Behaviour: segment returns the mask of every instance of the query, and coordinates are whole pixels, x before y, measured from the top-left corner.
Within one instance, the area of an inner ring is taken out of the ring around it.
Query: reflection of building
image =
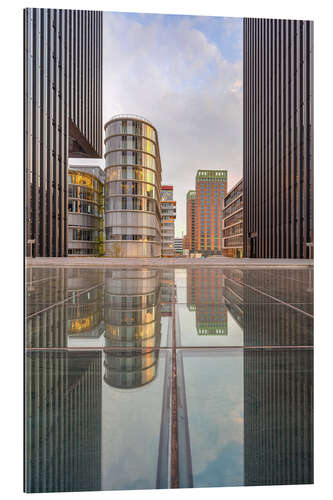
[[[102,352],[78,352],[51,351],[27,352],[25,360],[25,491],[30,493],[45,492],[92,491],[101,489],[101,384]]]
[[[313,482],[313,350],[297,349],[260,350],[253,349],[244,351],[244,476],[245,485],[263,485],[308,484]]]
[[[67,171],[68,157],[98,158],[102,156],[102,32],[103,16],[102,12],[76,10],[34,9],[29,8],[24,10],[24,136],[26,253],[30,256],[67,256]]]
[[[175,229],[176,207],[176,201],[173,200],[173,186],[165,185],[161,187],[161,200],[162,222],[162,256],[167,257],[173,257],[175,252],[174,245]]]
[[[244,346],[281,346],[285,345],[294,346],[313,346],[313,318],[306,313],[297,310],[298,304],[311,303],[313,294],[312,269],[293,270],[293,279],[288,278],[288,274],[284,269],[268,270],[254,270],[224,269],[225,286],[224,295],[228,310],[244,331]],[[260,290],[265,293],[284,300],[288,297],[289,302],[296,304],[296,310],[266,297],[255,290]],[[304,289],[307,282],[310,289]],[[242,283],[251,285],[245,287]]]
[[[197,251],[206,254],[222,254],[222,227],[223,205],[224,196],[227,192],[227,170],[198,170],[196,175],[195,228],[195,246]]]
[[[150,257],[161,256],[161,216],[160,201],[161,179],[161,165],[157,132],[150,122],[134,115],[116,116],[105,124],[105,173],[106,177],[105,200],[106,255],[117,257]]]
[[[222,270],[214,268],[198,268],[200,269],[187,268],[187,306],[189,310],[196,311],[196,326],[198,335],[228,335],[227,310],[224,300],[224,276]]]
[[[176,295],[175,272],[174,268],[167,270],[163,270],[161,273],[161,316],[172,316],[173,302],[175,301]]]
[[[183,238],[175,238],[174,240],[174,244],[175,254],[178,255],[182,255],[183,251]]]
[[[25,310],[27,318],[25,324],[25,347],[32,348],[59,347],[61,348],[67,346],[67,311],[64,302],[67,298],[68,280],[68,269],[62,268],[55,268],[50,271],[48,268],[42,269],[27,268],[26,271],[26,285]]]
[[[25,348],[63,348],[68,346],[68,336],[75,338],[99,338],[104,331],[103,314],[103,291],[104,271],[75,268],[54,268],[50,276],[50,269],[27,269],[26,286],[27,286],[26,299]]]
[[[244,119],[243,163],[244,186],[244,257],[271,258],[308,258],[313,256],[313,21],[302,21],[263,19],[243,19],[243,26]]]
[[[99,167],[75,166],[70,167],[68,175],[68,255],[103,255],[103,196],[104,174],[103,170]]]
[[[223,256],[230,257],[238,257],[242,258],[243,254],[243,180],[241,179],[228,193],[224,199],[223,224]]]
[[[242,280],[242,271],[238,269],[227,269],[224,273],[224,298],[226,306],[229,312],[233,318],[241,328],[244,331],[244,287],[240,283],[235,280],[239,279]]]
[[[186,203],[186,235],[185,244],[184,248],[189,249],[190,253],[195,251],[195,208],[196,192],[192,190],[187,192]]]
[[[77,292],[81,290],[81,277],[84,269],[69,269],[68,282],[70,300],[67,305],[67,318],[68,322],[67,327],[68,334],[72,339],[93,338],[99,338],[104,331],[104,289],[102,285],[104,280],[104,270],[98,270],[94,278],[96,286],[89,290],[82,293],[77,297]]]
[[[104,380],[111,386],[125,389],[137,387],[147,384],[155,378],[157,372],[158,350],[154,349],[160,346],[161,324],[160,297],[160,278],[157,270],[142,270],[128,269],[126,270],[107,270],[105,276],[105,373]]]

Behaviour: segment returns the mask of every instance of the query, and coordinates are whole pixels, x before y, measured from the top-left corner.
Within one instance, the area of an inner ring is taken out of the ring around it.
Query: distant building
[[[191,311],[196,311],[196,327],[198,336],[228,336],[228,321],[227,310],[224,299],[224,275],[221,269],[207,268],[190,268],[187,271],[187,308]]]
[[[96,256],[104,254],[103,220],[104,212],[103,201],[104,179],[104,171],[98,166],[78,166],[74,165],[69,167],[68,176],[68,255],[87,255]]]
[[[243,257],[243,179],[241,179],[227,194],[224,199],[223,220],[223,256],[230,257]]]
[[[27,8],[24,12],[24,166],[25,176],[25,241],[26,255],[34,257],[67,257],[68,202],[67,189],[67,180],[68,158],[101,158],[103,153],[102,120],[102,69],[103,13],[95,11]]]
[[[195,251],[195,213],[196,191],[191,189],[187,194],[186,199],[186,231],[185,244],[184,248],[189,249],[190,253]]]
[[[117,115],[105,124],[105,174],[106,178],[105,191],[105,230],[106,234],[105,249],[105,254],[114,257],[161,257],[161,206],[160,202],[161,190],[161,165],[157,132],[154,126],[146,119],[133,115]]]
[[[175,230],[176,208],[176,201],[173,200],[173,186],[169,185],[161,186],[161,202],[162,224],[162,257],[173,257],[175,253],[174,244]]]
[[[180,255],[182,255],[183,251],[183,245],[182,247],[183,239],[184,238],[175,238],[174,242],[175,254]]]
[[[222,240],[223,236],[222,231],[223,203],[224,198],[227,192],[227,170],[198,170],[196,176],[196,191],[195,214],[195,250],[205,255],[216,254],[222,255]]]
[[[244,223],[244,257],[267,258],[313,258],[313,21],[244,18],[243,23],[243,80],[244,110],[243,129]]]

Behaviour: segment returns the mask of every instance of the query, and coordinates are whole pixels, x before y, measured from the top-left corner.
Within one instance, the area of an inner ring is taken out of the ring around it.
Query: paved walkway
[[[50,257],[26,258],[26,267],[122,267],[161,266],[165,267],[210,266],[233,267],[237,268],[242,267],[251,268],[266,267],[272,267],[276,268],[283,267],[313,267],[313,259],[254,259],[244,258],[242,259],[213,256],[204,259],[183,257],[175,258],[130,258],[90,257]]]

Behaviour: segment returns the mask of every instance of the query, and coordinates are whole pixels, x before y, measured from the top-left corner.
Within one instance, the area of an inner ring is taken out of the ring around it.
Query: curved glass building
[[[161,179],[161,165],[157,131],[149,121],[135,115],[117,115],[105,124],[105,231],[106,235],[105,254],[114,257],[161,257],[161,214],[160,201]]]
[[[68,255],[103,255],[103,189],[104,173],[100,167],[71,166],[68,172]]]

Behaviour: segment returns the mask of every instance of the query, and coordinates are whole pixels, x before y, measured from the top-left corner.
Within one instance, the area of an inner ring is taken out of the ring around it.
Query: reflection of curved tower
[[[152,270],[135,270],[134,269],[106,271],[105,282],[105,344],[106,348],[105,355],[105,373],[104,380],[111,386],[125,389],[137,387],[147,384],[155,378],[157,371],[158,352],[155,348],[160,346],[161,324],[160,301],[160,283],[158,271]]]
[[[68,313],[68,320],[67,331],[69,336],[73,338],[99,338],[102,334],[104,330],[103,311],[104,307],[103,294],[104,270],[97,270],[91,273],[91,270],[79,269],[71,268],[68,271],[68,290],[71,297],[67,307]],[[78,298],[76,294],[87,288],[90,288],[90,290],[82,292]],[[90,282],[86,282],[89,275],[90,271]]]

